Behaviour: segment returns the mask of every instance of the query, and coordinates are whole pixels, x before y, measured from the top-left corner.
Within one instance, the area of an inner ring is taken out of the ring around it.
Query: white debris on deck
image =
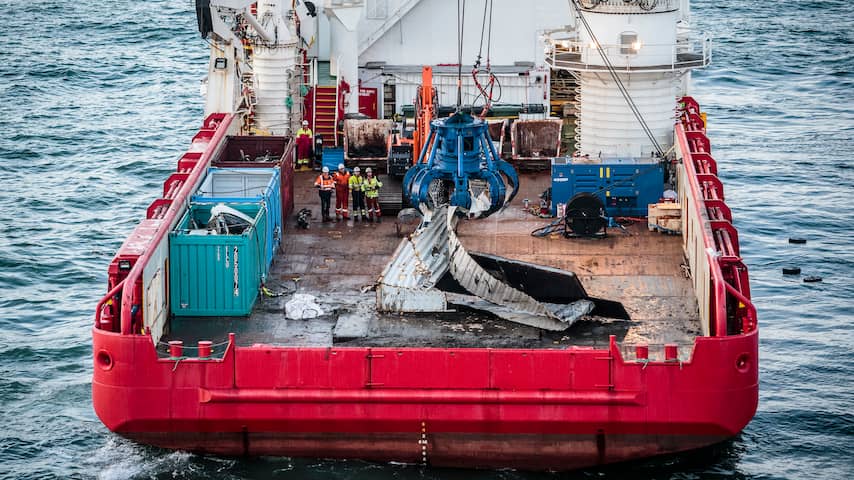
[[[316,318],[321,316],[325,313],[320,306],[316,303],[316,297],[312,295],[298,293],[293,295],[293,298],[285,304],[285,314],[288,319],[299,320]]]

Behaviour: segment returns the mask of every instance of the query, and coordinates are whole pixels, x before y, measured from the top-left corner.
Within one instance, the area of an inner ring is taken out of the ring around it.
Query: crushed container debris
[[[564,331],[581,317],[590,313],[595,307],[593,302],[584,298],[586,294],[580,284],[572,290],[577,296],[568,304],[553,304],[539,301],[527,293],[519,282],[493,275],[490,271],[502,271],[509,273],[523,268],[525,276],[532,270],[543,269],[539,275],[554,276],[556,270],[492,256],[482,258],[480,262],[462,246],[455,232],[458,219],[455,207],[442,207],[434,212],[432,218],[403,240],[381,275],[377,287],[377,310],[383,312],[435,312],[448,311],[448,303],[488,312],[506,320],[551,331]],[[447,273],[465,293],[441,291],[436,285]],[[494,267],[488,271],[481,263],[486,261]]]

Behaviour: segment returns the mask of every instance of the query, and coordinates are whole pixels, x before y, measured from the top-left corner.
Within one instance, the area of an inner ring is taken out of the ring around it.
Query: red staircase
[[[338,117],[336,114],[336,98],[337,90],[335,86],[322,86],[318,85],[310,90],[308,94],[305,98],[306,105],[306,117],[312,125],[312,129],[315,135],[322,135],[324,146],[331,147],[335,147],[335,124]],[[313,112],[316,107],[316,114]],[[316,94],[316,102],[314,97]]]

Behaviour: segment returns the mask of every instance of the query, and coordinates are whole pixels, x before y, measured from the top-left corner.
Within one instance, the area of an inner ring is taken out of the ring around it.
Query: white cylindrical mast
[[[297,98],[292,97],[295,84],[299,83],[292,80],[294,76],[299,74],[295,68],[297,61],[297,44],[294,33],[285,18],[286,13],[282,1],[266,0],[258,3],[257,21],[261,27],[257,41],[253,43],[252,67],[254,72],[257,102],[255,116],[257,128],[275,135],[282,135],[290,132],[294,118],[294,113],[298,113]]]
[[[653,157],[658,142],[663,151],[671,147],[677,98],[684,95],[687,83],[684,79],[690,69],[707,65],[711,56],[709,39],[699,36],[693,37],[687,22],[687,0],[570,0],[576,21],[572,30],[550,34],[547,60],[553,68],[570,70],[579,81],[578,95],[577,154],[606,159],[639,159]]]

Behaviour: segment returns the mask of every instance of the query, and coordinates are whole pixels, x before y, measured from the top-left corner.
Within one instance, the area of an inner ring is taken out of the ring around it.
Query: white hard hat
[[[342,163],[341,162],[338,166],[338,169],[341,170],[345,169],[345,165]]]
[[[360,167],[356,166],[353,170],[354,173],[359,173],[361,171]]]
[[[329,168],[327,166],[323,166],[322,169],[322,173],[329,173]]]
[[[365,173],[372,173],[372,170],[369,166],[367,169],[366,167]]]
[[[302,123],[303,126],[306,126],[310,123],[306,120],[303,120]]]

